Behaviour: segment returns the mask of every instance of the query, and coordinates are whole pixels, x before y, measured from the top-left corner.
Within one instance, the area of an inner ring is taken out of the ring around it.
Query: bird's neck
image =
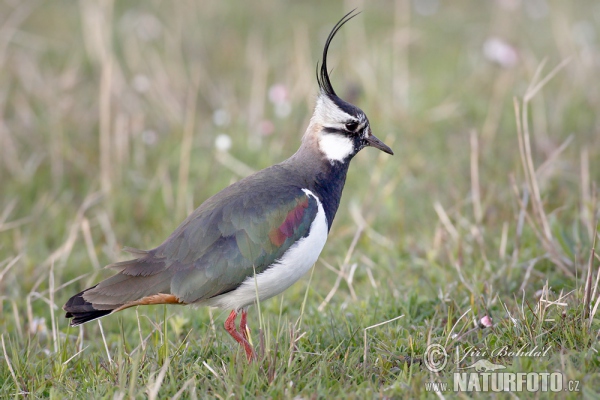
[[[313,189],[315,193],[319,198],[324,208],[328,224],[328,228],[330,229],[339,206],[344,186],[349,165],[349,162],[335,162],[332,164],[328,162],[316,175],[314,180]]]
[[[308,129],[297,152],[282,164],[287,166],[292,171],[300,172],[301,179],[306,188],[310,190],[318,196],[324,208],[328,224],[328,229],[330,229],[339,206],[350,162],[353,157],[353,154],[342,161],[330,161],[325,156],[318,148],[317,132],[321,127],[311,124]]]

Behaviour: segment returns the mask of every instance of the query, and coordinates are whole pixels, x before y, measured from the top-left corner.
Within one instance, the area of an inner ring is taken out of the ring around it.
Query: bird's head
[[[362,110],[338,97],[332,86],[327,69],[327,55],[329,46],[337,31],[348,21],[356,15],[351,11],[342,18],[333,28],[326,41],[323,52],[323,59],[320,69],[317,65],[317,79],[320,90],[316,105],[307,134],[308,138],[317,146],[319,150],[331,163],[338,162],[347,162],[364,147],[371,146],[393,155],[393,151],[384,143],[372,134],[368,118]]]

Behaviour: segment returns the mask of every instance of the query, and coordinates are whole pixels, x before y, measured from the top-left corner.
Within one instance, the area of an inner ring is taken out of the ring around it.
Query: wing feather
[[[129,251],[140,257],[132,260],[111,264],[119,273],[84,292],[83,296],[86,301],[104,306],[129,304],[145,297],[157,295],[175,295],[180,302],[191,303],[219,295],[235,289],[247,278],[265,270],[285,253],[297,240],[308,235],[310,227],[318,212],[317,201],[303,191],[301,187],[292,184],[293,179],[283,173],[280,166],[275,166],[243,180],[225,189],[205,202],[188,217],[169,237],[162,245],[148,251],[133,249]]]
[[[271,204],[247,203],[255,206],[246,208],[242,205],[235,208],[223,207],[223,217],[217,226],[224,242],[218,241],[197,258],[190,267],[176,273],[172,281],[171,292],[187,302],[193,302],[209,298],[233,290],[248,277],[261,272],[284,254],[294,242],[308,234],[312,222],[316,216],[318,209],[316,200],[306,195],[301,189],[297,189],[280,205],[275,209],[270,208]],[[208,275],[206,271],[218,270],[219,279]],[[194,229],[195,222],[187,229]]]

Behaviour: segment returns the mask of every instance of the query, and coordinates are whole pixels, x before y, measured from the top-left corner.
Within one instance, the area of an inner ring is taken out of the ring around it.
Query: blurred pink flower
[[[259,127],[259,133],[264,136],[267,136],[273,133],[275,128],[273,122],[269,120],[264,120],[260,122]]]
[[[510,11],[514,11],[518,9],[521,5],[521,0],[497,0],[496,3],[501,7],[505,9]]]
[[[268,96],[270,101],[274,104],[286,103],[289,95],[287,88],[284,84],[273,84],[269,89]]]
[[[493,323],[490,317],[486,315],[480,319],[479,323],[482,328],[488,328],[493,326]]]
[[[510,68],[515,66],[519,60],[519,56],[517,50],[503,39],[496,37],[490,37],[485,42],[483,46],[483,51],[485,58],[492,62],[496,63],[505,68]]]

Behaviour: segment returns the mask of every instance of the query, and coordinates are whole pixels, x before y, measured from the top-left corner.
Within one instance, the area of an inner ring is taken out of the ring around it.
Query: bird
[[[313,114],[297,151],[286,160],[241,179],[206,200],[186,218],[162,244],[151,250],[123,248],[135,258],[106,266],[117,271],[114,275],[71,297],[63,307],[71,326],[76,326],[134,306],[164,304],[208,306],[231,310],[223,328],[242,346],[249,362],[255,359],[255,352],[249,340],[247,313],[249,306],[279,294],[301,278],[316,262],[325,244],[340,202],[350,162],[361,149],[371,146],[393,156],[393,150],[372,134],[368,118],[361,109],[341,99],[334,91],[327,68],[327,54],[333,38],[343,25],[358,14],[353,10],[340,19],[332,29],[324,44],[321,67],[317,62],[317,81],[319,89]],[[236,318],[241,313],[239,329],[236,328]]]

